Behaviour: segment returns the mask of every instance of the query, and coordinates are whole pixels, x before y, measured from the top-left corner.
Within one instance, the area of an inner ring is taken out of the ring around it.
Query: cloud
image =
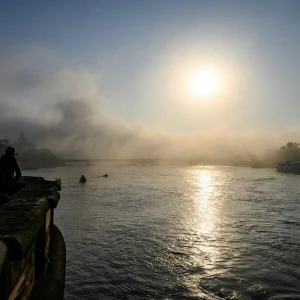
[[[53,106],[51,114],[55,111],[57,119],[49,122],[41,118],[24,118],[20,116],[12,118],[3,118],[1,113],[0,127],[3,128],[1,136],[17,136],[22,130],[32,140],[38,143],[39,147],[48,147],[63,156],[80,157],[111,158],[151,157],[160,152],[159,149],[162,145],[159,135],[140,127],[130,125],[122,122],[102,111],[94,101],[85,99],[74,99],[70,100],[65,100]],[[9,109],[5,108],[6,112]]]
[[[5,137],[18,136],[22,130],[29,139],[35,142],[40,148],[48,147],[62,157],[83,158],[154,158],[187,159],[224,160],[240,155],[250,156],[254,153],[262,153],[269,148],[277,148],[296,135],[292,133],[273,136],[266,133],[252,133],[246,134],[236,133],[224,130],[215,130],[189,135],[176,135],[164,132],[157,132],[144,125],[130,124],[117,119],[112,115],[102,110],[95,100],[81,99],[70,99],[54,105],[49,113],[56,115],[56,119],[50,120],[46,118],[25,118],[21,116],[3,119],[1,114],[0,128],[6,128],[0,133],[5,133]],[[5,111],[10,111],[6,106]]]
[[[109,108],[108,103],[99,90],[95,74],[85,70],[77,70],[64,69],[48,74],[34,70],[33,66],[25,63],[8,61],[0,63],[0,138],[10,138],[15,140],[22,132],[40,148],[47,146],[61,157],[114,158],[160,158],[183,159],[227,159],[236,155],[250,155],[254,153],[261,153],[270,148],[277,148],[289,141],[299,141],[300,137],[296,128],[289,129],[277,128],[264,129],[259,132],[243,133],[222,127],[207,130],[193,134],[177,134],[152,129],[149,125],[126,122],[117,118]]]
[[[61,156],[81,157],[83,156],[104,158],[151,157],[164,154],[164,150],[162,134],[146,128],[144,125],[130,124],[116,118],[110,110],[105,99],[99,91],[95,77],[92,73],[85,70],[78,71],[67,69],[62,69],[55,73],[47,75],[36,71],[33,66],[21,60],[0,62],[0,78],[4,78],[1,82],[0,96],[2,100],[0,106],[0,137],[4,138],[8,137],[14,140],[19,136],[20,132],[24,132],[26,136],[40,147],[48,147]]]

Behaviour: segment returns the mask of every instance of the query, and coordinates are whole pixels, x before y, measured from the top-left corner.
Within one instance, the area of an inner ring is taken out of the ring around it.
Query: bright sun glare
[[[187,83],[189,92],[193,97],[197,97],[197,99],[206,99],[214,96],[218,91],[220,87],[220,79],[217,73],[212,71],[203,71],[197,73],[193,75],[189,78]]]

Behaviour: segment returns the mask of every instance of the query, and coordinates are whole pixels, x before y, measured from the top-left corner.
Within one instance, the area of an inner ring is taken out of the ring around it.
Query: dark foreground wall
[[[64,240],[62,235],[58,228],[53,224],[54,209],[57,205],[60,197],[55,183],[39,177],[22,177],[22,181],[26,186],[20,191],[10,198],[11,200],[0,206],[0,299],[7,299],[11,300],[16,299],[29,299],[33,300],[42,299],[49,299],[56,300],[63,299],[66,261],[66,252]]]

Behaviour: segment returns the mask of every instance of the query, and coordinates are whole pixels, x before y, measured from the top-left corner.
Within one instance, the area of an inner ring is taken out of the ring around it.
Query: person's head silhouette
[[[9,147],[6,148],[5,153],[7,155],[14,156],[16,151],[14,147],[9,146]]]

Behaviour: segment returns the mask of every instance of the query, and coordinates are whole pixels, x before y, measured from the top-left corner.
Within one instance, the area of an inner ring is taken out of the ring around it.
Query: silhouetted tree
[[[299,143],[293,142],[288,142],[287,144],[281,147],[279,152],[278,159],[280,161],[300,161],[300,152]]]

